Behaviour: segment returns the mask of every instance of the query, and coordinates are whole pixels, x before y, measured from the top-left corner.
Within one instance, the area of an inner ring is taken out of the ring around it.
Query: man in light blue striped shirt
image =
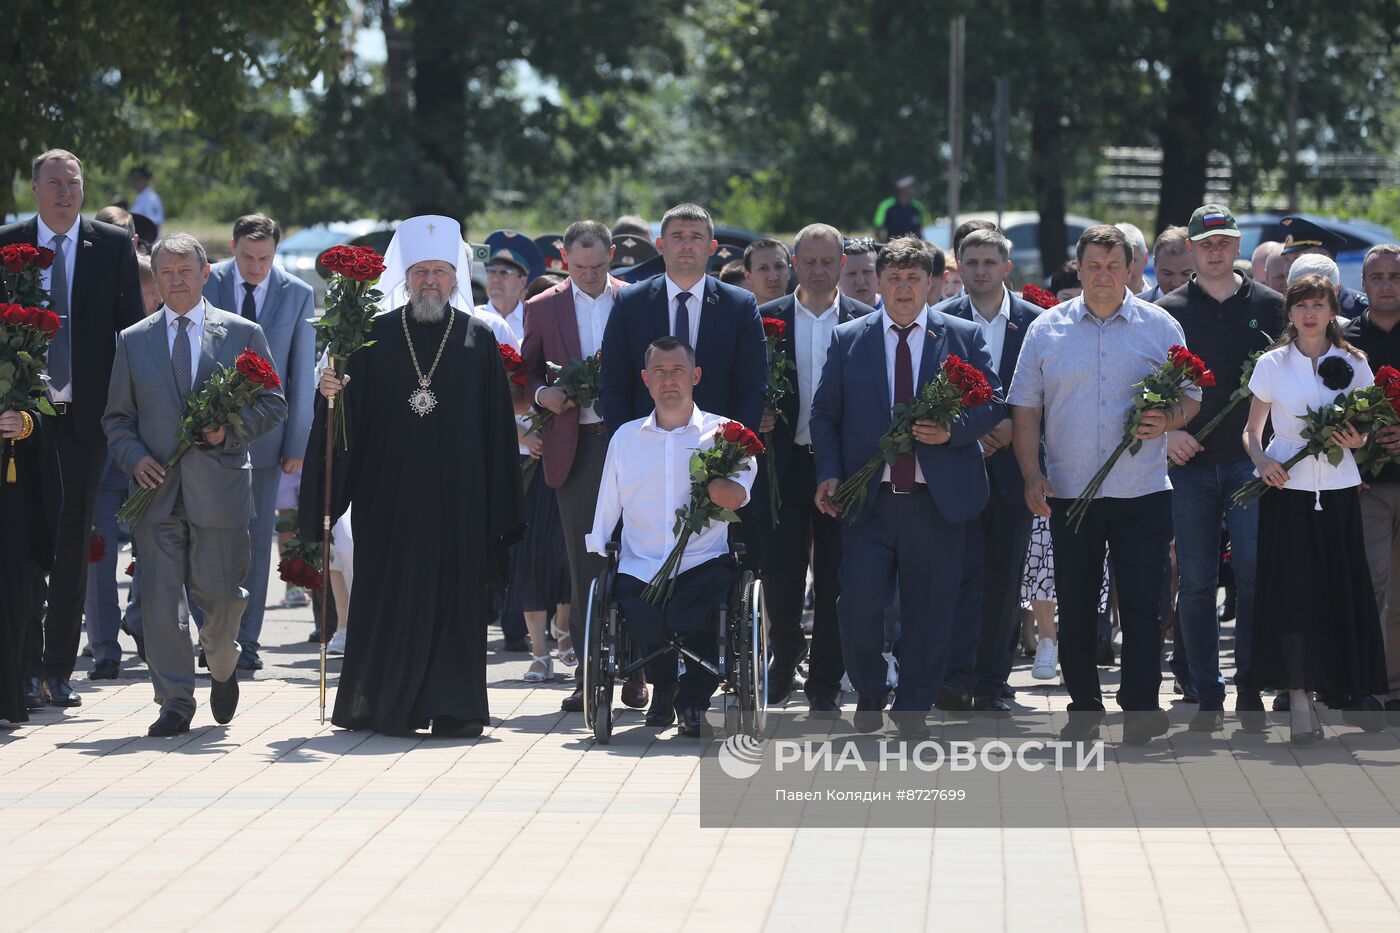
[[[1070,711],[1091,715],[1072,718],[1064,737],[1077,740],[1095,734],[1103,705],[1096,664],[1096,610],[1106,547],[1116,580],[1124,640],[1118,706],[1131,713],[1124,727],[1125,741],[1143,743],[1166,731],[1166,717],[1157,704],[1160,685],[1160,585],[1165,571],[1172,526],[1165,431],[1183,427],[1199,408],[1200,391],[1193,389],[1177,410],[1146,412],[1137,436],[1143,443],[1136,455],[1122,455],[1108,476],[1078,531],[1071,528],[1064,513],[1119,444],[1138,383],[1166,360],[1170,346],[1184,344],[1183,330],[1167,313],[1127,292],[1133,249],[1121,230],[1098,224],[1086,230],[1076,246],[1083,294],[1041,314],[1027,332],[1007,399],[1013,413],[1013,443],[1025,481],[1027,505],[1034,513],[1050,519],[1060,620],[1060,664],[1071,699]],[[1042,473],[1038,454],[1043,425],[1046,471]]]

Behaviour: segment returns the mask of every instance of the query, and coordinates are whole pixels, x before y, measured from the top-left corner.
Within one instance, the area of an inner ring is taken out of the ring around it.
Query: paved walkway
[[[227,728],[211,724],[201,681],[195,731],[174,741],[143,737],[156,712],[139,663],[118,682],[78,682],[85,704],[72,712],[42,711],[26,726],[0,732],[0,841],[8,855],[0,928],[232,929],[569,930],[837,931],[972,930],[1349,930],[1400,928],[1400,831],[1325,829],[866,830],[850,829],[701,829],[697,817],[698,760],[693,742],[642,728],[639,712],[623,713],[612,746],[594,746],[579,717],[557,711],[568,684],[529,687],[518,682],[526,657],[492,658],[490,700],[496,723],[480,740],[411,740],[348,732],[319,724],[307,611],[273,613],[267,640],[278,663],[244,684],[238,715]],[[1031,681],[1023,665],[1013,680],[1026,706],[1063,708],[1063,693]]]

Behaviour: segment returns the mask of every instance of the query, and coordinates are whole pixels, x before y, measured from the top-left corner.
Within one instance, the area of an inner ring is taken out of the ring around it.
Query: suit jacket
[[[80,218],[78,230],[78,243],[70,292],[72,400],[71,414],[77,434],[91,444],[104,444],[101,420],[107,401],[107,389],[112,370],[117,333],[145,317],[136,257],[130,236],[120,227]],[[23,242],[48,247],[49,243],[37,244],[37,217],[0,227],[0,247]],[[9,302],[4,283],[0,281],[0,297]]]
[[[314,293],[309,285],[274,266],[269,274],[268,289],[258,321],[272,355],[270,359],[279,374],[287,404],[287,418],[254,442],[251,449],[253,468],[278,468],[283,459],[304,459],[311,425],[316,388],[315,362],[316,346],[315,332],[310,322],[315,313]],[[229,313],[238,314],[242,304],[242,295],[236,295],[234,260],[214,264],[203,292],[206,300],[215,307],[235,309]]]
[[[696,354],[702,371],[700,383],[695,387],[694,401],[702,410],[736,420],[756,430],[762,418],[766,385],[766,345],[753,294],[707,275],[704,280],[704,295]],[[626,422],[648,416],[655,408],[641,377],[645,349],[652,341],[671,332],[664,274],[624,288],[616,297],[604,336],[601,379],[602,413],[610,433]]]
[[[995,361],[997,374],[1003,387],[1009,387],[1028,327],[1040,313],[1040,308],[1011,292],[1008,323],[1000,360]],[[986,463],[992,486],[1007,504],[1024,508],[1024,482],[1013,450],[1009,445],[987,458]],[[944,308],[944,313],[969,321],[976,312],[970,296],[964,295]]]
[[[779,403],[780,416],[772,432],[771,449],[764,455],[774,457],[776,476],[780,482],[785,473],[794,440],[800,405],[798,393],[796,368],[789,372],[792,389]],[[783,351],[796,365],[797,359],[795,344],[795,292],[759,306],[760,318],[774,318],[784,321],[786,328],[782,344]],[[873,308],[843,294],[838,297],[838,325],[873,312]],[[766,472],[760,471],[759,476],[764,477]]]
[[[178,427],[186,402],[176,389],[163,313],[152,315],[122,332],[117,348],[106,413],[102,420],[113,459],[128,477],[145,455],[166,464],[179,446]],[[231,529],[247,526],[253,515],[251,463],[249,453],[251,443],[283,422],[288,408],[281,389],[263,391],[241,414],[243,422],[239,428],[229,427],[225,443],[219,448],[193,447],[169,472],[139,522],[148,525],[168,517],[179,492],[190,524],[201,527]],[[192,385],[197,389],[205,383],[217,366],[231,366],[246,347],[268,359],[270,349],[259,325],[211,306],[206,300],[200,352]]]
[[[892,422],[884,333],[884,314],[865,316],[837,326],[814,401],[811,424],[818,482],[850,477],[877,453],[879,441]],[[968,410],[950,426],[950,441],[941,445],[914,444],[927,489],[940,513],[950,524],[972,520],[983,510],[990,490],[983,459],[975,442],[1002,419],[1006,412],[1001,385],[977,325],[927,308],[924,313],[927,332],[915,385],[916,394],[935,377],[948,354],[955,354],[980,369],[998,395],[993,401]],[[876,497],[881,474],[871,479],[870,502]]]
[[[573,282],[567,279],[525,302],[524,321],[525,333],[521,351],[529,381],[527,391],[532,402],[538,389],[550,383],[547,364],[552,363],[561,366],[582,358],[573,294]],[[541,432],[543,447],[541,459],[546,483],[555,488],[563,485],[571,470],[577,445],[579,413],[576,408],[550,418]],[[609,275],[609,283],[614,290],[614,301],[627,282]]]

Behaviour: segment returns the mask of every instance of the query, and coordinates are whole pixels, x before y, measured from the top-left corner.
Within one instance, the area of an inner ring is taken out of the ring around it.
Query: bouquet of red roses
[[[59,317],[51,311],[14,304],[0,304],[0,411],[22,411],[32,430],[32,414],[39,412],[52,415],[54,411],[45,391],[48,344],[62,327]],[[14,456],[14,447],[18,439],[8,441],[10,455],[5,470],[5,481],[12,484],[18,481]]]
[[[0,269],[4,277],[7,295],[13,303],[28,306],[48,306],[51,299],[42,286],[42,272],[50,268],[54,259],[54,252],[50,249],[24,243],[0,247]]]
[[[1209,387],[1215,385],[1214,375],[1199,357],[1183,346],[1175,345],[1169,348],[1167,361],[1137,384],[1132,408],[1126,420],[1122,440],[1067,511],[1066,518],[1077,531],[1090,504],[1102,486],[1113,466],[1125,451],[1135,456],[1142,446],[1142,441],[1135,436],[1145,413],[1152,410],[1167,411],[1179,405],[1188,386]]]
[[[893,406],[892,423],[880,440],[875,454],[853,475],[841,483],[832,499],[848,522],[854,521],[866,504],[871,480],[887,465],[893,466],[901,455],[914,452],[913,426],[916,421],[929,420],[948,426],[966,410],[991,401],[996,396],[983,373],[974,366],[950,353],[943,362],[939,376],[932,380],[908,402]]]
[[[1373,431],[1367,444],[1353,452],[1358,468],[1371,477],[1377,476],[1385,466],[1400,461],[1400,455],[1386,450],[1380,443]],[[1386,364],[1375,373],[1374,384],[1390,407],[1390,413],[1395,415],[1396,421],[1390,423],[1400,423],[1400,370]],[[1384,423],[1377,423],[1373,420],[1371,427],[1378,428],[1388,426]]]
[[[370,247],[337,246],[329,249],[320,256],[321,263],[332,273],[324,315],[311,321],[319,340],[324,342],[332,371],[341,373],[345,363],[353,353],[374,343],[368,337],[374,316],[380,312],[378,303],[384,296],[373,286],[385,269],[383,257]],[[348,450],[347,400],[339,395],[338,401],[343,413],[338,419],[338,440],[341,450]],[[337,399],[328,403],[333,410]]]
[[[191,448],[205,445],[204,431],[222,427],[241,428],[243,421],[240,411],[250,405],[262,392],[280,387],[280,380],[273,366],[251,349],[245,349],[237,358],[233,367],[224,366],[216,369],[202,386],[191,391],[187,398],[184,412],[177,427],[179,443],[174,454],[162,467],[167,474]],[[129,525],[137,522],[158,490],[141,488],[130,495],[117,514],[118,521]]]
[[[795,370],[795,364],[782,349],[787,323],[780,319],[764,317],[762,323],[767,349],[768,368],[765,395],[766,407],[776,413],[777,417],[786,420],[780,405],[793,388],[789,374]],[[770,520],[775,527],[778,523],[778,512],[780,505],[775,458],[770,455],[766,459],[769,490]],[[764,444],[771,447],[771,431],[763,435]]]
[[[1028,283],[1022,288],[1021,297],[1025,300],[1043,309],[1052,308],[1061,303],[1056,296],[1046,289]]]
[[[499,350],[500,356],[507,375],[508,380],[511,385],[523,388],[528,384],[528,378],[523,360],[515,349],[507,344],[499,344]]]
[[[601,362],[601,351],[592,355],[572,362],[565,366],[552,363],[546,364],[551,380],[550,385],[562,391],[568,401],[575,402],[579,409],[588,408],[596,402],[600,394]],[[539,433],[555,413],[548,409],[533,409],[525,416],[529,424],[526,434]],[[522,468],[524,487],[528,489],[539,463],[538,459],[530,457]]]
[[[323,584],[324,580],[321,568],[323,548],[322,542],[303,542],[298,535],[299,522],[296,510],[291,510],[289,514],[277,522],[275,527],[276,533],[291,535],[282,547],[282,557],[278,565],[279,578],[287,584],[309,590],[319,590]]]
[[[643,591],[642,598],[654,605],[664,605],[674,590],[675,579],[686,546],[691,536],[703,532],[712,521],[735,522],[741,521],[735,512],[718,507],[709,497],[708,486],[712,480],[733,478],[748,467],[745,461],[764,452],[764,444],[754,433],[738,422],[730,421],[717,427],[713,444],[709,449],[692,453],[689,463],[691,482],[690,503],[676,510],[677,519],[673,531],[678,539],[661,567]]]

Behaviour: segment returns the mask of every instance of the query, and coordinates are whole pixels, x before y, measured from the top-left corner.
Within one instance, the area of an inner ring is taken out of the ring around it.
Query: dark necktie
[[[893,328],[899,339],[895,353],[894,382],[893,400],[895,404],[908,403],[914,395],[914,381],[911,350],[908,341],[909,334],[918,322],[903,327],[895,326]],[[891,469],[891,482],[894,489],[899,492],[911,492],[915,482],[915,454],[911,452],[900,455]]]
[[[50,284],[50,308],[60,319],[61,327],[51,342],[48,353],[48,372],[51,388],[55,391],[64,389],[71,381],[71,322],[69,288],[66,266],[66,235],[54,235],[50,245],[54,252]]]
[[[673,332],[674,336],[687,344],[691,344],[690,331],[690,322],[688,310],[688,299],[692,296],[687,292],[680,292],[676,298],[676,305],[675,324]]]
[[[184,399],[191,390],[193,373],[192,362],[192,351],[188,333],[190,322],[186,316],[179,316],[176,320],[178,330],[174,340],[171,355],[172,368],[178,394]]]
[[[254,292],[257,286],[249,283],[243,282],[243,286],[245,293],[242,303],[241,313],[243,317],[250,321],[256,322],[256,308],[254,298]]]

